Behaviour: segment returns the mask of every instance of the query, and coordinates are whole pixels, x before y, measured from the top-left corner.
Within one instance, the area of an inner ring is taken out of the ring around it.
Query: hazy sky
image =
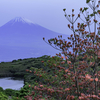
[[[75,11],[76,16],[79,12],[79,9],[82,7],[88,7],[87,3],[86,5],[86,0],[0,0],[0,26],[4,25],[7,22],[12,19],[16,17],[24,17],[30,20],[35,23],[39,24],[40,25],[56,32],[67,34],[71,34],[67,26],[68,23],[69,25],[69,23],[65,17],[64,16],[63,8],[66,8],[66,11],[68,15],[71,14],[73,7],[75,10]]]

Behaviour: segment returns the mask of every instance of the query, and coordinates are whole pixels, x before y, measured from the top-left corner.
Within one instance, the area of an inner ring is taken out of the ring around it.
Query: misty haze
[[[60,51],[55,49],[43,41],[43,37],[45,37],[45,39],[48,43],[48,39],[58,37],[58,35],[62,35],[64,39],[68,40],[67,39],[68,35],[57,33],[48,29],[45,28],[25,18],[17,17],[13,19],[8,22],[2,26],[0,28],[0,52],[1,50],[0,55],[0,61],[10,61],[15,59],[19,59],[35,57],[39,57],[45,55],[52,55],[52,56],[56,54],[57,53],[62,52]]]

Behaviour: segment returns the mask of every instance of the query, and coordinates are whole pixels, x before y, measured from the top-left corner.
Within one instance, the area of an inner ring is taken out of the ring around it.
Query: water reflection
[[[24,84],[24,80],[22,79],[17,79],[12,77],[9,77],[5,78],[0,78],[0,88],[1,86],[4,90],[9,88],[12,89],[16,90],[20,90],[22,86],[23,88]]]

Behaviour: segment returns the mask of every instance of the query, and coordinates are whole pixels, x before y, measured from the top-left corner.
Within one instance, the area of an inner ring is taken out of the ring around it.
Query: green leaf
[[[89,3],[90,1],[91,0],[86,0],[86,3]]]
[[[85,12],[88,8],[86,7],[84,7]]]
[[[88,17],[86,18],[89,18],[89,14]]]
[[[76,33],[78,30],[75,30]]]
[[[83,27],[84,23],[83,24],[82,22],[81,27]]]
[[[63,9],[64,12],[66,9]]]
[[[97,14],[97,12],[94,12],[94,14]]]
[[[90,14],[91,17],[95,15],[94,14]]]
[[[54,42],[54,44],[57,44],[57,42]]]
[[[44,66],[46,66],[46,62],[44,62]]]
[[[69,17],[71,16],[69,15],[68,15]]]
[[[50,41],[54,41],[54,39],[50,39]]]
[[[89,35],[85,36],[89,38],[90,36]]]
[[[82,11],[83,14],[84,10],[84,8]]]
[[[89,21],[89,19],[86,19],[86,21]]]
[[[97,10],[98,14],[100,11],[100,10]]]
[[[100,10],[97,10],[97,12],[100,12]]]

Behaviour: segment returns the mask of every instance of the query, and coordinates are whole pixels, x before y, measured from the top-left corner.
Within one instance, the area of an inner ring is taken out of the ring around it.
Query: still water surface
[[[20,90],[22,86],[23,88],[24,84],[24,80],[23,79],[21,80],[11,78],[13,77],[8,77],[6,78],[0,78],[0,88],[1,86],[4,90],[9,88],[12,89],[16,90]]]

